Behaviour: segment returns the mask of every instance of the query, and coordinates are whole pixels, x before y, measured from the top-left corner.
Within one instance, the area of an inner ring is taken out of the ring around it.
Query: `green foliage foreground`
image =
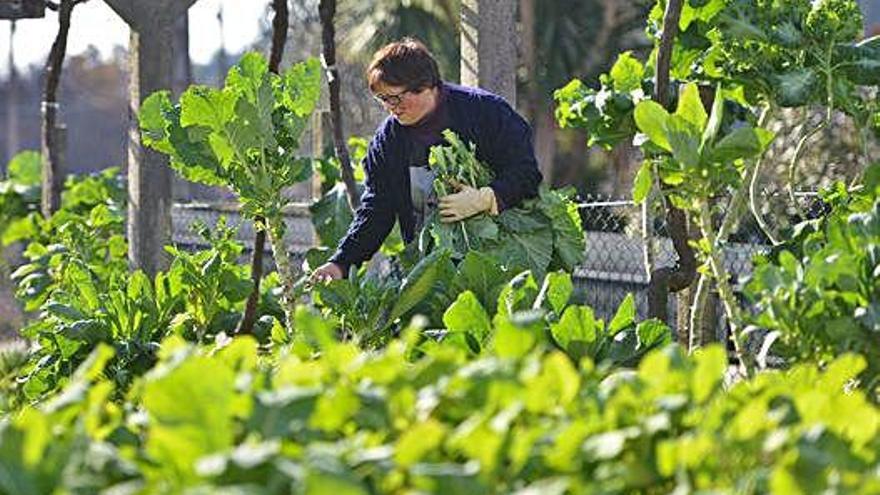
[[[263,355],[252,337],[221,340],[210,346],[193,346],[176,337],[162,343],[159,363],[129,392],[123,404],[109,401],[115,385],[101,375],[113,352],[107,345],[98,347],[61,394],[38,407],[28,408],[0,423],[0,490],[4,493],[94,493],[112,487],[112,493],[326,493],[349,494],[424,492],[445,493],[616,493],[712,490],[741,493],[877,493],[880,488],[877,453],[880,449],[880,411],[847,384],[866,366],[863,358],[850,355],[839,358],[822,371],[805,364],[784,372],[769,372],[725,390],[722,384],[728,360],[723,349],[711,346],[688,358],[675,346],[649,354],[634,371],[603,371],[586,358],[576,363],[541,339],[512,348],[507,340],[495,339],[488,352],[472,360],[460,347],[421,341],[415,328],[380,352],[362,353],[355,345],[336,343],[325,320],[301,307],[296,311],[296,325],[307,338]]]

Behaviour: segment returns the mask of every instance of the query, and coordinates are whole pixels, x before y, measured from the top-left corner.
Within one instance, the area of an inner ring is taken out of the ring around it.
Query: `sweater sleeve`
[[[370,259],[378,250],[392,229],[395,219],[392,194],[389,157],[386,134],[382,133],[371,142],[364,163],[366,176],[364,192],[361,197],[361,204],[355,213],[355,217],[346,234],[341,241],[335,253],[329,260],[342,266],[344,272],[347,273],[350,266],[358,264]]]
[[[494,169],[496,177],[490,185],[495,193],[499,210],[517,206],[523,199],[536,196],[542,178],[535,156],[530,125],[508,103],[499,97],[487,99],[482,116],[481,133],[486,133],[483,137],[488,149],[484,158]]]

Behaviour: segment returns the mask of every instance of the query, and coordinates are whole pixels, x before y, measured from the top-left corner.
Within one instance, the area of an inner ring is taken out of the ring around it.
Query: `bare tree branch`
[[[60,146],[64,145],[60,141],[57,129],[58,105],[57,94],[66,51],[72,13],[73,8],[84,0],[61,0],[60,4],[56,5],[59,16],[59,28],[48,57],[45,67],[46,78],[43,93],[43,119],[41,133],[43,160],[41,209],[44,216],[49,217],[60,207],[61,190],[64,179],[64,173],[60,155]]]
[[[319,6],[322,28],[323,58],[327,74],[329,89],[330,110],[333,127],[333,135],[336,154],[340,164],[342,178],[346,188],[349,204],[352,210],[358,209],[360,204],[353,172],[343,130],[342,115],[340,104],[340,85],[339,74],[336,64],[336,51],[334,18],[336,11],[336,0],[321,0]]]
[[[235,334],[248,334],[253,333],[253,328],[256,318],[260,292],[266,236],[265,219],[261,217],[254,218],[255,232],[254,243],[251,258],[251,276],[253,287],[247,300],[244,313],[236,329]],[[274,11],[272,41],[269,62],[269,70],[276,74],[280,72],[280,64],[283,56],[289,25],[289,12],[287,0],[272,0],[272,6]]]

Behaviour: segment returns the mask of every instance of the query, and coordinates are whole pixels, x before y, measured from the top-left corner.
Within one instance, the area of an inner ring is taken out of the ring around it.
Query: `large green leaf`
[[[641,204],[647,197],[653,185],[652,175],[652,164],[649,160],[644,160],[638,171],[634,180],[632,192],[633,200],[636,204]]]
[[[561,315],[568,303],[574,288],[572,283],[570,274],[563,271],[554,272],[548,273],[544,280],[541,291],[545,300],[549,302],[550,308],[557,315]]]
[[[508,232],[497,247],[489,252],[495,257],[509,270],[517,270],[528,269],[538,278],[542,279],[550,264],[553,253],[553,244],[547,241],[553,237],[552,229],[546,227],[541,230],[522,233],[516,232]]]
[[[699,166],[700,160],[700,144],[702,129],[695,127],[692,123],[677,115],[672,115],[666,122],[665,130],[672,153],[675,159],[684,166],[690,169],[694,169]]]
[[[158,91],[147,97],[142,104],[138,116],[142,142],[144,145],[167,154],[171,154],[175,151],[168,141],[168,133],[167,128],[169,124],[166,114],[173,110],[173,105],[168,91]]]
[[[636,107],[634,111],[634,119],[639,130],[648,136],[653,143],[667,151],[673,151],[666,134],[667,122],[670,118],[670,114],[659,104],[653,101],[641,101]]]
[[[179,117],[180,111],[177,107],[166,112],[168,136],[166,143],[157,143],[155,149],[161,152],[166,145],[172,149],[170,164],[182,177],[192,182],[215,186],[223,186],[229,184],[229,176],[221,163],[228,161],[230,157],[221,158],[217,156],[211,146],[206,143],[203,136],[209,132],[208,127],[194,126],[186,129],[181,126]],[[214,134],[216,140],[223,139],[220,135]]]
[[[16,184],[26,186],[33,186],[41,184],[42,159],[39,152],[31,150],[26,150],[15,155],[7,165],[7,173],[9,180]]]
[[[635,301],[632,293],[628,293],[619,306],[615,315],[609,324],[608,328],[608,332],[610,335],[614,335],[625,328],[634,324],[636,317]]]
[[[493,319],[493,324],[495,331],[492,344],[497,355],[503,358],[522,358],[534,347],[543,332],[542,316],[544,312],[536,311],[518,311],[511,314],[503,314],[499,312]]]
[[[425,299],[439,286],[443,287],[448,285],[450,281],[442,279],[442,275],[446,272],[445,268],[450,262],[449,251],[438,249],[419,262],[407,276],[401,285],[398,299],[390,311],[389,321],[393,321],[403,316],[418,304]]]
[[[477,341],[482,343],[489,335],[491,331],[491,323],[488,315],[473,292],[466,290],[459,295],[453,304],[449,306],[443,316],[443,320],[444,324],[449,331],[468,334],[472,335]]]
[[[284,73],[284,93],[281,101],[284,106],[300,118],[309,116],[320,98],[321,86],[321,68],[320,63],[316,58],[312,58],[307,61],[295,64]]]
[[[641,62],[632,56],[632,52],[628,51],[620,54],[611,69],[609,73],[613,81],[614,90],[622,92],[629,92],[640,88],[644,76],[645,68]]]
[[[537,205],[541,212],[549,219],[553,232],[553,258],[549,269],[561,269],[569,272],[583,262],[585,254],[585,237],[576,203],[570,200],[569,191],[561,190],[552,190],[542,186],[539,190],[539,196],[540,200]]]
[[[488,254],[477,251],[470,251],[459,265],[456,283],[461,290],[470,290],[490,313],[494,314],[496,309],[498,296],[502,288],[508,281],[507,273],[501,267],[499,262]]]
[[[719,142],[712,147],[709,155],[709,159],[714,162],[721,163],[730,163],[739,159],[751,158],[763,152],[772,140],[774,136],[773,132],[760,128],[755,128],[747,126],[738,128],[722,138]]]
[[[682,118],[691,124],[702,133],[708,119],[708,116],[702,103],[697,85],[694,83],[688,83],[683,88],[680,95],[675,115]]]
[[[802,106],[810,102],[816,97],[816,93],[820,83],[820,78],[812,69],[804,67],[795,69],[788,72],[773,75],[772,79],[774,83],[777,103],[783,107],[795,107]]]
[[[591,344],[600,339],[600,335],[603,330],[602,322],[596,319],[591,308],[584,306],[569,306],[564,312],[558,323],[551,324],[550,328],[553,338],[560,347],[570,353],[578,343],[585,344]]]
[[[547,226],[546,220],[539,215],[536,216],[530,208],[511,208],[501,213],[497,218],[498,222],[507,230],[513,232],[524,233],[537,231],[545,229]]]
[[[235,377],[232,371],[217,360],[204,357],[192,357],[166,374],[148,381],[144,388],[143,406],[150,419],[145,450],[155,462],[159,462],[161,476],[182,482],[193,479],[196,461],[203,456],[230,448],[234,437],[234,425]]]
[[[205,126],[217,132],[223,132],[227,124],[234,118],[236,106],[236,98],[233,93],[205,86],[192,85],[181,95],[180,102],[181,109],[180,122],[183,127],[198,126]]]

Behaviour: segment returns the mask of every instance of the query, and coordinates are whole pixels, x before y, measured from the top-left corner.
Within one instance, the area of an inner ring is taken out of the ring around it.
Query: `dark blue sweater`
[[[330,260],[339,264],[347,271],[348,266],[368,260],[378,250],[393,227],[395,220],[399,221],[401,234],[405,242],[411,242],[415,236],[415,220],[410,190],[409,166],[416,164],[426,165],[429,146],[444,143],[440,131],[449,127],[465,141],[475,143],[477,157],[493,168],[496,177],[490,185],[494,190],[500,209],[515,206],[524,198],[536,195],[538,186],[542,179],[534,153],[530,126],[503,98],[481,89],[443,83],[441,87],[440,102],[429,122],[415,127],[402,126],[392,115],[386,118],[377,130],[369,146],[364,165],[366,175],[365,190],[361,198],[361,204],[348,231]]]

